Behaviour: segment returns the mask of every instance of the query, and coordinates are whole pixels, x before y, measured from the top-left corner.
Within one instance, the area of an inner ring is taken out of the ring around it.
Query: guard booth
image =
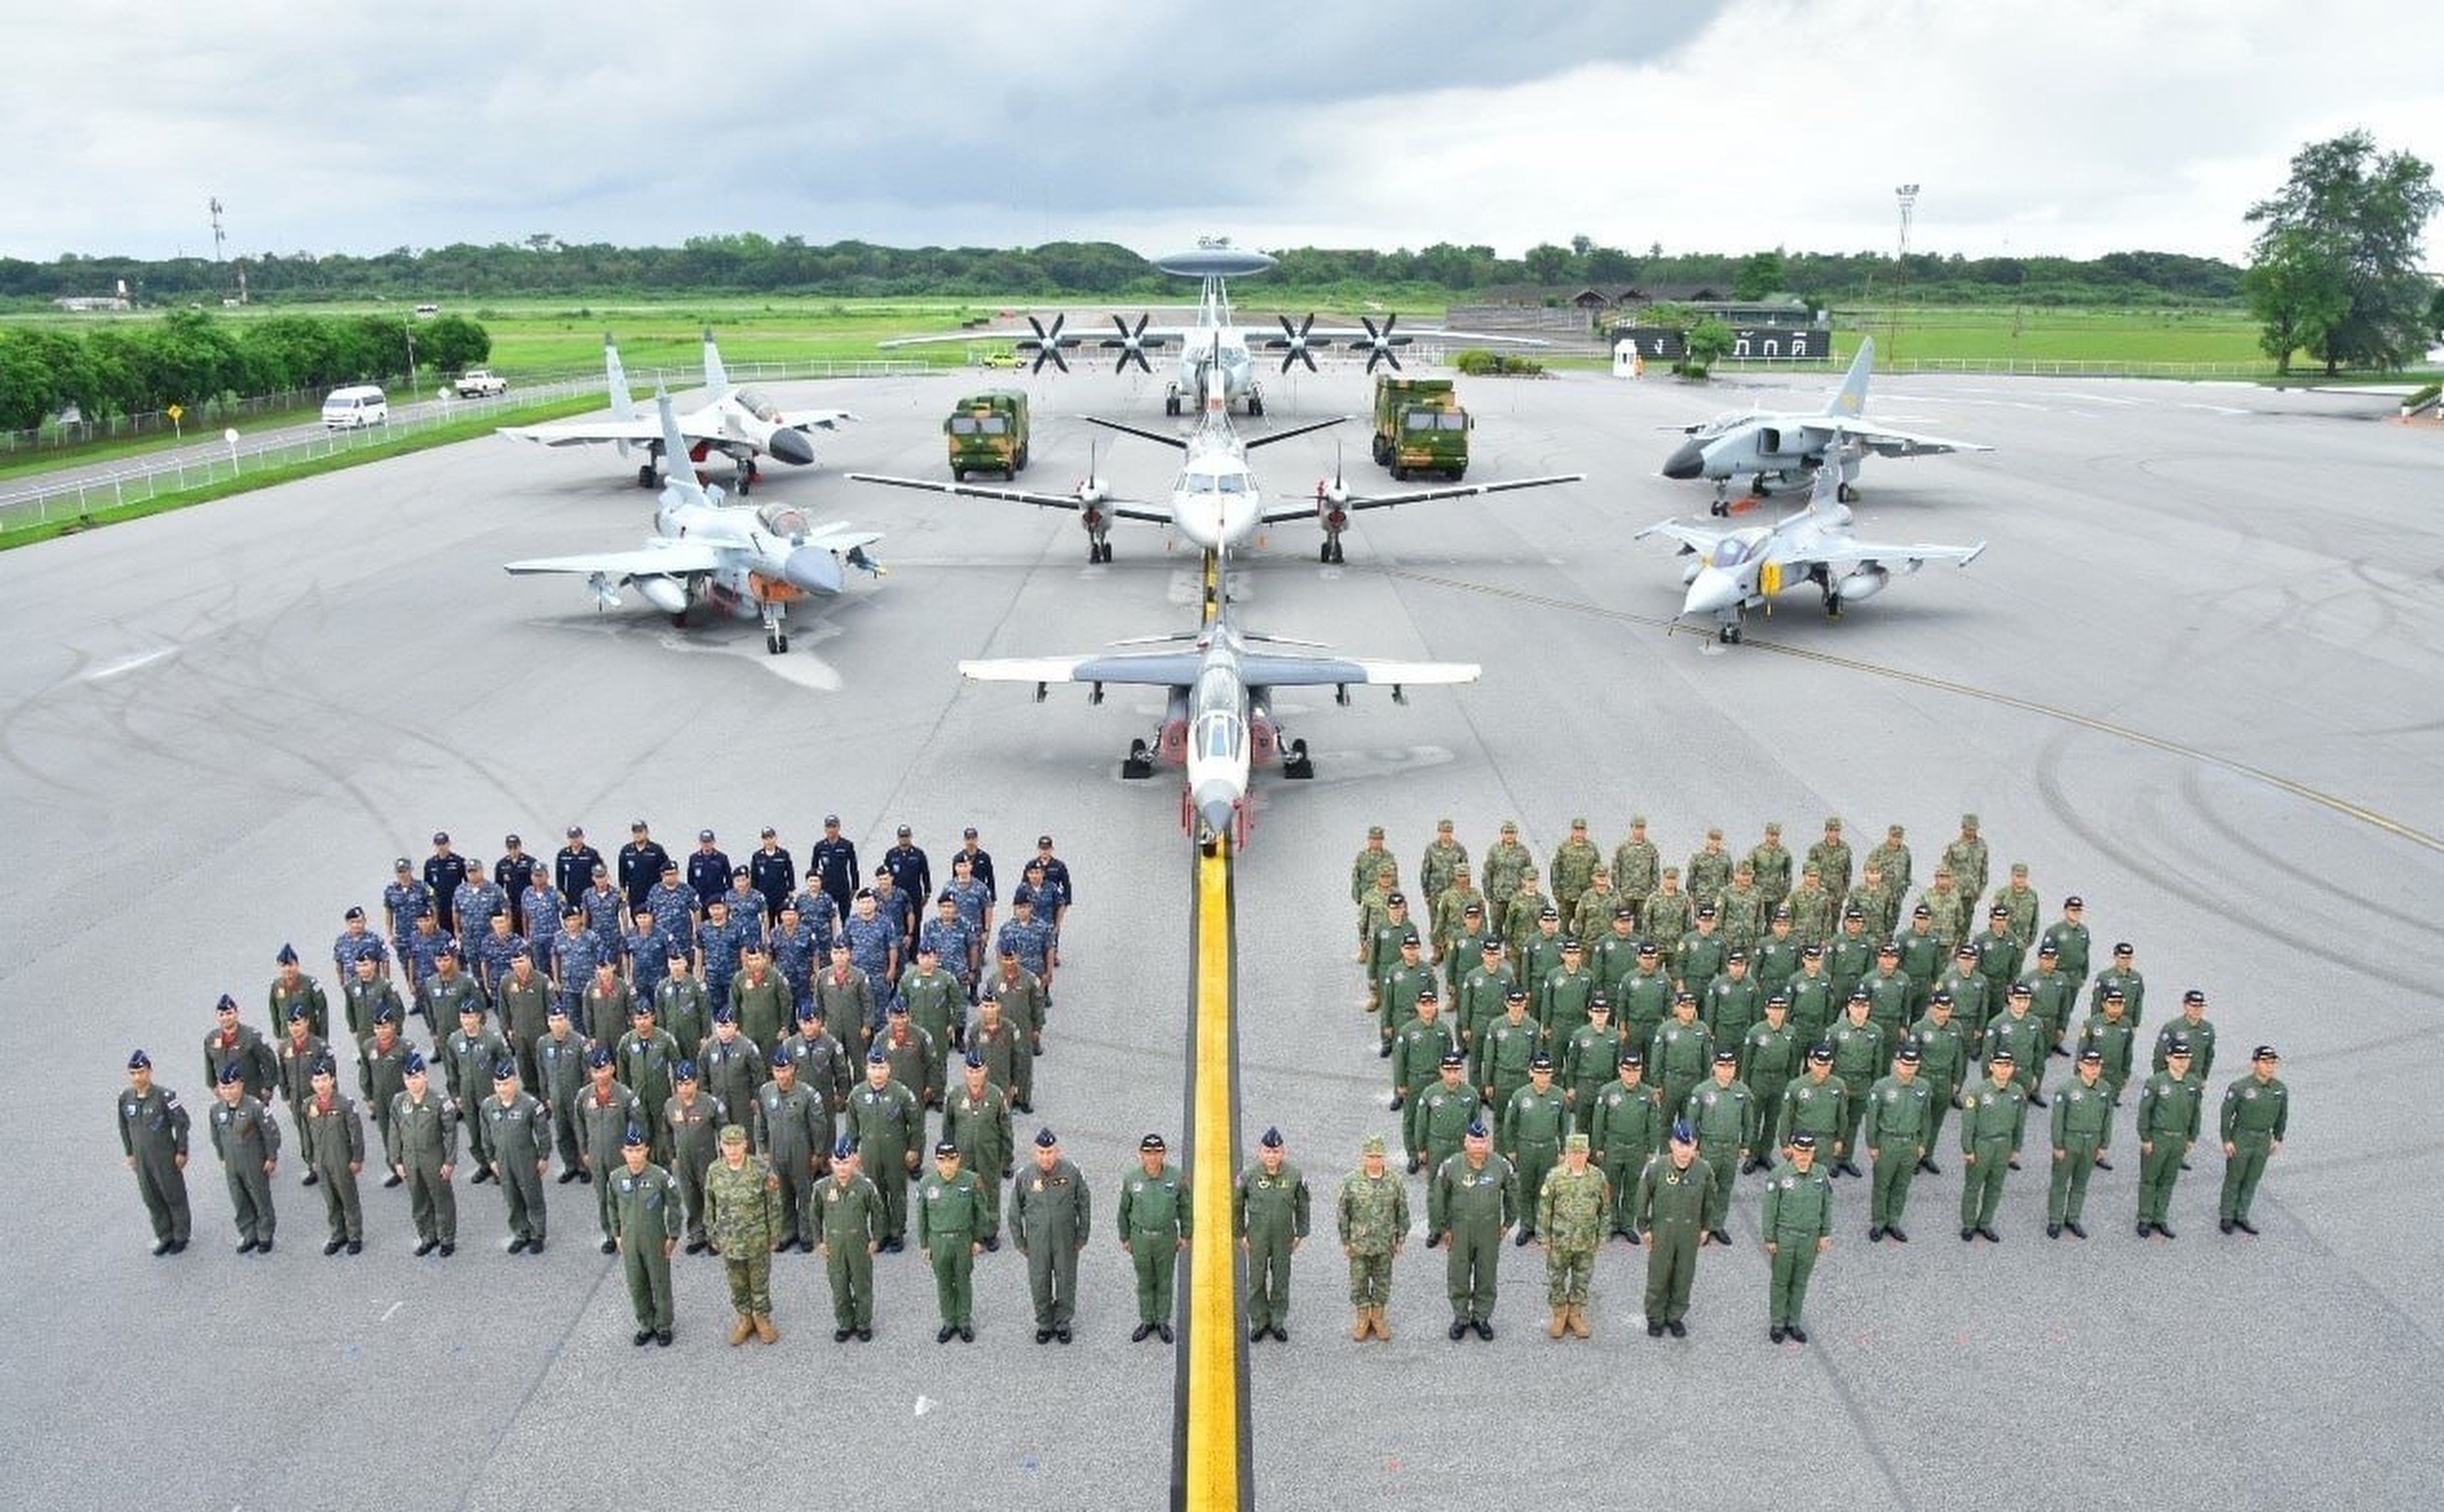
[[[1612,358],[1612,374],[1615,378],[1634,378],[1642,377],[1645,369],[1645,359],[1633,340],[1623,339],[1614,344]]]

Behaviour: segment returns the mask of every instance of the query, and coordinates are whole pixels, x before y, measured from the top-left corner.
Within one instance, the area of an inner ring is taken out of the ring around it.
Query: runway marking
[[[1173,1507],[1237,1512],[1249,1504],[1248,1465],[1250,1450],[1246,1353],[1242,1333],[1235,1244],[1230,1220],[1236,1171],[1233,918],[1230,839],[1226,835],[1196,859],[1187,1101],[1191,1193],[1194,1208],[1213,1216],[1195,1226],[1187,1259],[1187,1324],[1176,1366]]]
[[[391,1305],[381,1316],[379,1321],[387,1323],[404,1305],[404,1299],[394,1301]]]
[[[164,646],[152,651],[134,655],[107,664],[85,674],[85,681],[97,682],[120,676],[176,654],[178,648],[175,646]]]
[[[2075,710],[1987,689],[1834,654],[1769,640],[1744,638],[1740,649],[1806,660],[2018,710],[2212,766],[2271,787],[2426,849],[2444,855],[2444,837],[2394,819],[2365,805],[2247,763]],[[1383,575],[1565,611],[1672,630],[1679,623],[1675,617],[1652,616],[1388,566]]]

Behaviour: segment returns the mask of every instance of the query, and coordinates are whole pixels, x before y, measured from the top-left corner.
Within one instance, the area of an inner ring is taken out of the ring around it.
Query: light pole
[[[1896,194],[1898,206],[1899,229],[1894,304],[1888,345],[1887,360],[1897,366],[1898,331],[1901,323],[1901,306],[1905,295],[1907,271],[1906,261],[1910,247],[1910,236],[1915,202],[1920,191],[1919,184],[1913,182],[1896,186]]]
[[[401,317],[409,371],[408,396],[412,403],[417,395],[416,361],[416,353],[412,321],[413,316]]]

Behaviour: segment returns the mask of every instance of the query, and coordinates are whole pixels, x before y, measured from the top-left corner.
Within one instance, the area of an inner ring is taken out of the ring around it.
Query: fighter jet
[[[1840,503],[1856,501],[1853,484],[1861,452],[1895,457],[1994,450],[1990,446],[1870,425],[1862,418],[1875,348],[1871,338],[1863,341],[1843,378],[1822,411],[1816,414],[1731,413],[1679,428],[1688,436],[1664,462],[1661,475],[1675,480],[1708,479],[1715,481],[1714,516],[1729,513],[1729,482],[1749,476],[1752,494],[1762,497],[1776,489],[1806,485],[1826,459],[1827,445],[1837,433],[1847,436],[1852,448],[1842,463]]]
[[[695,604],[706,603],[735,618],[761,619],[769,654],[781,655],[789,649],[786,622],[788,606],[801,599],[839,594],[848,566],[880,577],[884,570],[865,552],[881,535],[835,524],[813,528],[803,512],[788,504],[724,507],[719,490],[700,486],[686,467],[670,473],[655,519],[656,532],[639,550],[520,561],[505,564],[509,574],[583,574],[602,607],[620,606],[619,587],[630,586],[680,627]],[[687,444],[667,395],[657,394],[663,453],[683,454]]]
[[[1339,482],[1292,507],[1266,510],[1247,453],[1254,449],[1342,423],[1343,415],[1244,438],[1231,425],[1227,408],[1226,366],[1217,357],[1201,371],[1205,412],[1196,427],[1185,434],[1165,433],[1089,415],[1088,423],[1178,449],[1185,454],[1168,497],[1160,501],[1117,499],[1092,470],[1074,491],[1065,494],[950,481],[852,472],[849,480],[1076,511],[1089,538],[1089,562],[1113,561],[1108,536],[1113,519],[1126,519],[1166,525],[1194,547],[1226,552],[1247,546],[1261,526],[1312,517],[1324,534],[1320,559],[1327,562],[1344,560],[1340,539],[1353,511],[1581,481],[1582,473],[1448,486],[1392,494],[1353,495]]]
[[[1180,351],[1176,377],[1166,386],[1165,414],[1177,416],[1201,404],[1209,368],[1218,373],[1227,400],[1238,402],[1250,417],[1266,414],[1256,353],[1279,353],[1281,375],[1302,361],[1310,372],[1319,371],[1312,353],[1337,342],[1365,354],[1368,374],[1381,362],[1399,370],[1399,352],[1420,335],[1440,339],[1541,346],[1536,339],[1435,328],[1396,335],[1397,312],[1387,313],[1379,329],[1371,316],[1361,317],[1361,327],[1316,327],[1312,311],[1295,325],[1287,315],[1276,316],[1279,327],[1240,323],[1232,316],[1227,279],[1262,273],[1277,265],[1268,254],[1232,247],[1228,238],[1207,237],[1194,249],[1151,260],[1157,270],[1199,281],[1198,315],[1194,325],[1157,325],[1142,312],[1133,328],[1121,315],[1111,316],[1116,333],[1099,340],[1100,348],[1116,353],[1115,373],[1125,372],[1132,362],[1151,377],[1154,370],[1147,355],[1176,344]],[[1033,333],[1011,342],[1019,353],[1033,353],[1031,371],[1039,374],[1047,362],[1067,373],[1066,354],[1085,344],[1086,337],[1065,334],[1066,313],[1056,315],[1048,328],[1038,316],[1028,317]],[[975,331],[892,339],[879,343],[883,347],[979,340]]]
[[[702,335],[707,403],[677,417],[684,445],[676,450],[701,469],[717,455],[736,468],[736,493],[745,498],[761,475],[756,460],[765,454],[797,466],[811,466],[816,458],[808,432],[817,429],[831,430],[859,416],[842,410],[783,411],[754,388],[731,388],[710,326]],[[605,364],[612,416],[503,429],[500,433],[547,446],[614,444],[624,458],[632,445],[643,447],[647,455],[636,473],[639,487],[653,487],[669,452],[658,421],[633,404],[616,346],[605,333]]]
[[[1252,766],[1279,765],[1286,779],[1310,779],[1314,769],[1305,740],[1288,740],[1270,709],[1270,692],[1278,688],[1331,686],[1344,707],[1352,684],[1388,685],[1395,702],[1405,703],[1409,685],[1472,683],[1482,673],[1477,664],[1362,660],[1339,656],[1315,643],[1245,632],[1231,621],[1224,581],[1226,558],[1210,550],[1206,557],[1203,623],[1183,636],[1150,637],[1166,648],[1036,658],[962,660],[958,672],[969,680],[1033,683],[1040,702],[1053,682],[1090,684],[1089,703],[1101,704],[1106,684],[1160,687],[1170,691],[1166,713],[1151,746],[1142,737],[1132,741],[1121,769],[1125,779],[1150,778],[1157,762],[1185,767],[1184,809],[1208,849],[1228,833],[1235,843],[1246,839],[1248,788]]]
[[[1845,455],[1843,431],[1836,426],[1827,436],[1833,452],[1819,470],[1806,507],[1768,526],[1720,527],[1664,521],[1638,532],[1634,540],[1658,535],[1680,543],[1681,553],[1692,558],[1682,576],[1686,587],[1682,617],[1713,616],[1721,643],[1738,643],[1748,609],[1768,606],[1773,595],[1810,583],[1821,593],[1826,615],[1838,618],[1846,605],[1869,599],[1883,589],[1894,575],[1914,573],[1927,561],[1952,561],[1964,567],[1983,552],[1986,543],[1968,547],[1934,544],[1879,544],[1860,541],[1851,534],[1852,513],[1839,499],[1845,466],[1855,466],[1855,455]]]

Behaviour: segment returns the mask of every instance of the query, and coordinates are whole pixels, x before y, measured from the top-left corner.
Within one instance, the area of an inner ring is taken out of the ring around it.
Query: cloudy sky
[[[1896,237],[1895,186],[1920,183],[1914,246],[1937,252],[2087,255],[2131,248],[2242,257],[2246,205],[2278,188],[2299,145],[2363,125],[2384,145],[2444,161],[2444,12],[2426,0],[1244,0],[1219,5],[1071,0],[639,6],[623,0],[444,0],[303,9],[274,0],[188,6],[90,0],[9,21],[10,87],[0,95],[0,138],[10,142],[0,256],[209,254],[208,197],[224,201],[231,252],[351,251],[555,236],[645,245],[737,230],[898,244],[1027,245],[1048,239],[1111,239],[1155,254],[1210,230],[1261,247],[1490,244],[1506,255],[1581,233],[1631,250],[1884,249]]]

